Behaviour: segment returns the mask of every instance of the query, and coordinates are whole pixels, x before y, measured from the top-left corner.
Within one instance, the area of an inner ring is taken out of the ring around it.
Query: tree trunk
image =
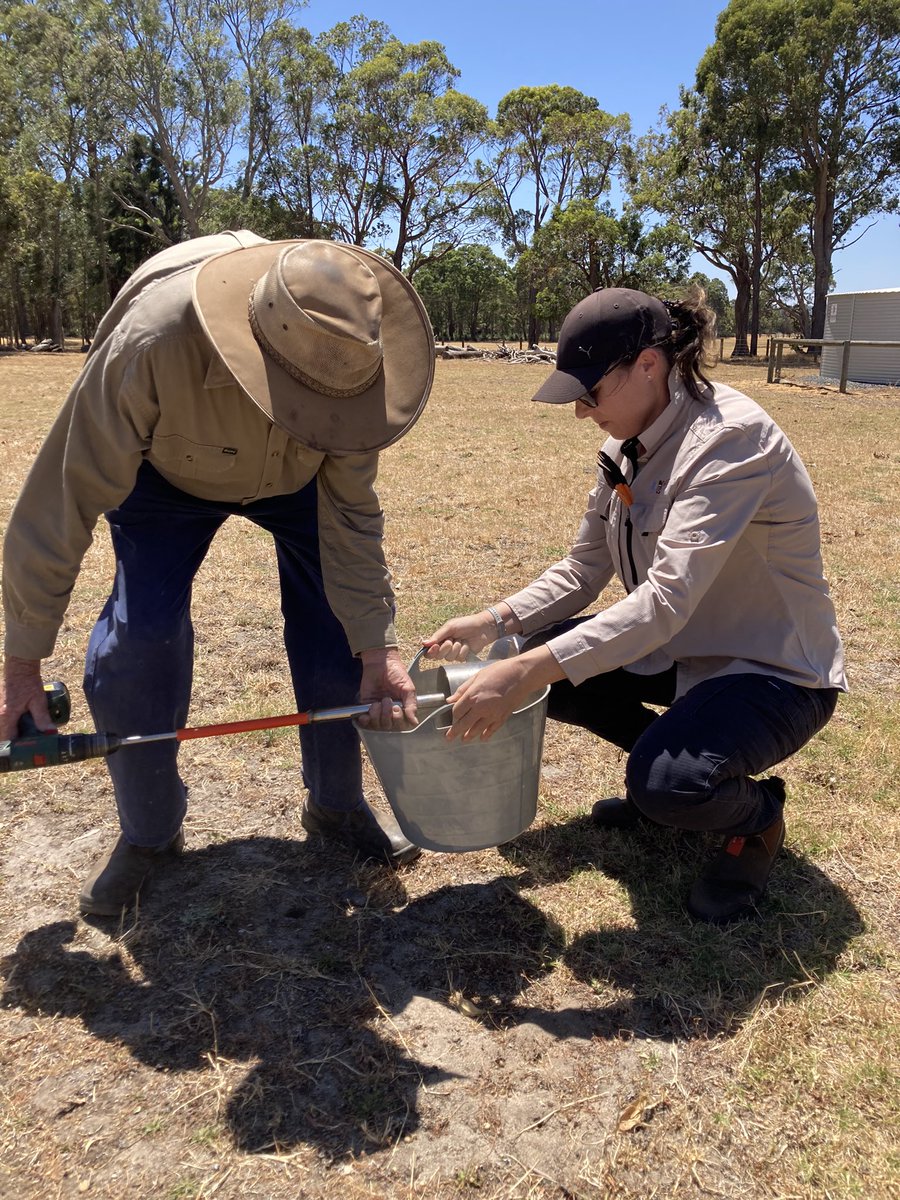
[[[750,354],[747,340],[751,299],[751,284],[750,273],[745,262],[740,269],[735,271],[736,296],[734,303],[735,335],[735,344],[731,357],[742,357]]]
[[[50,321],[50,328],[49,335],[51,339],[61,350],[64,349],[64,337],[63,316],[62,307],[58,296],[54,295],[52,303]]]
[[[470,315],[469,329],[470,327],[469,340],[472,342],[479,340],[479,303],[476,301],[473,306]]]
[[[98,282],[98,290],[101,308],[107,307],[113,301],[112,284],[109,268],[108,247],[101,203],[101,192],[102,188],[101,171],[96,143],[92,140],[87,147],[88,175],[92,185],[91,190],[90,221],[92,237],[98,258],[99,277]],[[94,332],[83,327],[81,335],[84,341]],[[85,312],[90,307],[85,304]]]
[[[810,337],[820,339],[824,336],[827,296],[831,281],[832,243],[834,219],[834,199],[833,186],[822,167],[816,194],[812,231],[812,249],[814,264],[814,285]]]
[[[530,285],[528,289],[527,310],[527,343],[529,347],[537,344],[538,336],[538,321],[536,311],[536,302],[537,290],[535,286]]]
[[[61,252],[61,220],[59,212],[57,212],[54,234],[53,263],[51,281],[52,288],[49,336],[55,344],[64,350],[64,339],[63,316],[60,297],[62,289]]]
[[[750,336],[749,355],[755,357],[758,352],[758,338],[760,319],[760,299],[762,264],[762,164],[757,160],[755,167],[754,224],[751,269],[751,309],[749,327]]]
[[[15,315],[15,333],[17,345],[26,345],[32,332],[29,320],[28,313],[21,282],[19,269],[17,264],[14,268],[13,284]]]

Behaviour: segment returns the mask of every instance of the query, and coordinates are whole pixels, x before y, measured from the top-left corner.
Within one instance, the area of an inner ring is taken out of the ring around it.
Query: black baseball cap
[[[555,371],[533,397],[534,401],[550,403],[569,403],[581,398],[597,384],[607,372],[620,363],[634,358],[642,349],[667,342],[677,326],[662,301],[643,292],[624,288],[606,288],[597,290],[578,303],[567,315],[560,330]]]

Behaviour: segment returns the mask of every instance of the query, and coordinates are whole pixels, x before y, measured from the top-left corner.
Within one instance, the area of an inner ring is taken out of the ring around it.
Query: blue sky
[[[494,116],[498,101],[515,86],[552,84],[569,85],[595,97],[605,111],[630,114],[634,133],[641,135],[655,125],[661,105],[678,105],[679,86],[692,84],[697,62],[714,39],[716,18],[725,5],[723,0],[562,0],[449,0],[435,4],[420,0],[313,0],[299,15],[299,21],[316,34],[362,11],[368,18],[381,20],[405,43],[434,38],[445,46],[451,62],[462,72],[457,87],[483,102]],[[900,286],[900,224],[897,217],[884,217],[854,246],[835,255],[833,266],[837,292]],[[703,259],[697,258],[694,268],[718,275]]]

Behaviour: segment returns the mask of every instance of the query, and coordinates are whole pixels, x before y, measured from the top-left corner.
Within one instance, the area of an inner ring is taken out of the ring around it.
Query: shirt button
[[[268,483],[265,485],[267,489],[271,489],[273,486],[273,484],[272,483]]]
[[[191,462],[193,461],[193,456],[191,455],[186,455],[186,461]]]
[[[279,452],[277,451],[273,451],[275,452],[272,452],[271,457],[276,460],[279,456]]]

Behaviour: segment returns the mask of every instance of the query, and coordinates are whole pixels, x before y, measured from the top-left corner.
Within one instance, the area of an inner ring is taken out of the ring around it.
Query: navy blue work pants
[[[116,557],[115,583],[88,642],[84,690],[97,729],[122,736],[170,731],[186,726],[192,685],[194,638],[190,610],[193,580],[217,531],[231,515],[246,517],[273,536],[279,576],[284,640],[298,710],[353,704],[360,685],[361,664],[351,653],[346,636],[325,597],[319,555],[316,480],[294,493],[243,505],[198,499],[172,486],[146,462],[140,468],[134,490],[119,508],[106,514]],[[186,789],[177,769],[177,743],[170,741],[120,750],[107,759],[125,840],[140,847],[159,847],[172,839],[186,812]],[[363,801],[359,739],[352,722],[333,722],[300,729],[303,781],[313,801],[329,809],[352,810]]]
[[[660,824],[687,830],[717,832],[725,836],[754,834],[767,828],[780,813],[780,800],[763,782],[754,778],[795,753],[829,721],[837,704],[838,689],[809,689],[770,675],[742,673],[703,680],[676,701],[676,666],[660,674],[640,675],[620,669],[597,675],[576,687],[567,680],[552,684],[549,697],[549,717],[585,728],[628,752],[626,768],[626,793],[647,817]],[[524,649],[537,645],[579,622],[570,621],[540,633],[526,643]],[[646,705],[665,708],[660,715]]]

